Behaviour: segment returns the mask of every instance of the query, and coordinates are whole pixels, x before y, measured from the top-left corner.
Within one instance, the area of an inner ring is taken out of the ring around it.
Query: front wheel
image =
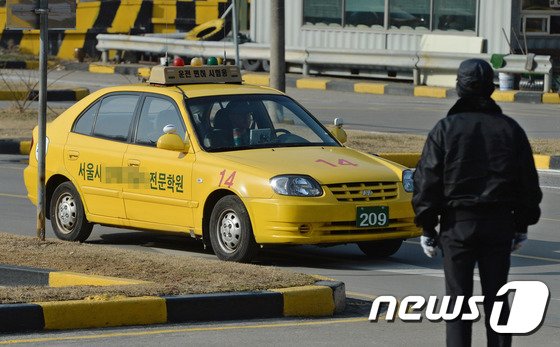
[[[220,199],[214,207],[210,220],[210,240],[215,254],[221,260],[239,262],[249,262],[256,254],[258,248],[254,238],[251,223],[248,212],[243,203],[237,196],[229,195]]]
[[[93,225],[87,221],[82,203],[79,194],[73,184],[69,182],[64,182],[57,187],[53,193],[51,200],[49,213],[51,222],[55,235],[60,239],[68,241],[74,241],[83,242],[89,237],[92,231]]]
[[[367,257],[372,258],[385,258],[390,256],[394,254],[398,251],[402,244],[404,240],[402,239],[389,239],[389,240],[362,242],[356,243],[360,249]]]

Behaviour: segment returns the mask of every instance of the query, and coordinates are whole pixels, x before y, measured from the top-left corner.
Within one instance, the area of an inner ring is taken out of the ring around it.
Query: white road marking
[[[560,187],[550,186],[541,186],[541,188],[547,189],[560,190]]]
[[[560,175],[560,170],[554,169],[538,169],[537,171],[541,173],[552,174],[556,175]]]
[[[376,271],[396,273],[407,275],[418,275],[423,276],[443,278],[445,277],[443,269],[433,269],[422,267],[414,266],[403,264],[401,265],[392,263],[388,263],[387,267],[393,267],[393,268],[373,269]],[[478,274],[474,274],[474,281],[480,281],[480,278]]]
[[[16,198],[27,199],[27,196],[23,195],[8,194],[4,193],[0,193],[0,197],[7,197]]]

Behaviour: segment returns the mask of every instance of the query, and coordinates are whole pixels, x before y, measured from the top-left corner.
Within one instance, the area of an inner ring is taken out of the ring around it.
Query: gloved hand
[[[423,236],[421,236],[420,241],[423,250],[426,255],[430,258],[432,258],[437,255],[437,247],[436,249],[437,243],[437,239],[433,237]]]
[[[527,237],[527,233],[516,233],[514,234],[514,238],[512,241],[512,252],[517,250],[521,248],[524,245],[528,238]]]

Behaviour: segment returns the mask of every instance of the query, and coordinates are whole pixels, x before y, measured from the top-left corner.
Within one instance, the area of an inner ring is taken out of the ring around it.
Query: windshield
[[[218,96],[190,99],[185,101],[200,144],[206,151],[224,151],[257,148],[266,148],[304,146],[340,146],[323,126],[300,106],[288,97],[277,95],[259,95],[236,95]]]

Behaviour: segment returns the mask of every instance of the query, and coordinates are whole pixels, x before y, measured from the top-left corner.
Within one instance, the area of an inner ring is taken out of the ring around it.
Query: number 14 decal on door
[[[219,186],[223,186],[221,185],[227,186],[229,189],[234,184],[234,180],[236,175],[236,171],[233,171],[226,179],[226,171],[225,169],[219,173],[221,178],[220,179]],[[224,180],[225,178],[225,182]]]
[[[358,164],[353,163],[345,159],[338,159],[338,165],[335,164],[322,159],[319,159],[314,162],[321,163],[323,163],[332,167],[345,166],[349,165],[352,166],[358,166]]]

